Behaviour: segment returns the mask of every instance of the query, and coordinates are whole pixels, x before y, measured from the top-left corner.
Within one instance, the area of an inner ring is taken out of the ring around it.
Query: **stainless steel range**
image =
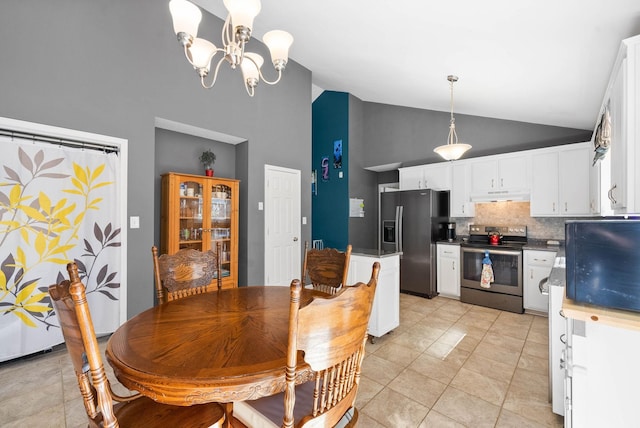
[[[527,242],[527,226],[499,226],[469,225],[469,239],[461,244],[461,254],[462,260],[460,301],[517,313],[523,313],[523,247]],[[494,281],[486,288],[481,285],[481,279],[483,267],[483,260],[487,255],[491,261]]]

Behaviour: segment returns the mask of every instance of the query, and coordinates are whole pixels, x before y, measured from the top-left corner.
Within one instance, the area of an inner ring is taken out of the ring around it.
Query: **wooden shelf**
[[[608,308],[577,302],[571,299],[567,298],[565,293],[562,307],[562,311],[566,317],[587,322],[596,322],[615,327],[633,330],[640,330],[640,313]]]

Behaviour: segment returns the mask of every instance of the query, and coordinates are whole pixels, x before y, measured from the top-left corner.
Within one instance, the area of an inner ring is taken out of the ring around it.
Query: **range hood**
[[[530,201],[530,193],[528,190],[524,190],[514,190],[492,191],[483,193],[479,193],[470,195],[471,202],[487,202],[510,201]]]

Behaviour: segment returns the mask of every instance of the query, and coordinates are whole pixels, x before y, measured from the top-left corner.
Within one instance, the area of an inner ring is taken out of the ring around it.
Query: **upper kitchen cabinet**
[[[475,201],[483,201],[504,199],[521,199],[529,194],[530,182],[530,174],[529,167],[530,155],[526,153],[516,153],[516,154],[489,156],[477,161],[471,162],[471,199]]]
[[[399,168],[399,184],[400,190],[430,189],[439,190],[451,190],[451,167],[449,163],[438,163],[436,164],[421,165],[411,167]]]
[[[607,111],[610,119],[610,141],[609,150],[601,161],[600,182],[602,193],[607,196],[602,199],[601,214],[640,214],[640,148],[637,147],[640,142],[640,123],[638,117],[640,113],[640,35],[622,41],[605,94],[595,129],[608,130]],[[597,132],[593,132],[595,140]]]
[[[468,162],[456,162],[451,165],[452,179],[452,183],[450,197],[450,217],[474,217],[475,213],[475,204],[470,201],[471,178],[470,165]]]
[[[531,216],[578,216],[591,214],[590,203],[590,180],[591,144],[587,142],[536,151],[532,156],[532,181],[530,202]]]

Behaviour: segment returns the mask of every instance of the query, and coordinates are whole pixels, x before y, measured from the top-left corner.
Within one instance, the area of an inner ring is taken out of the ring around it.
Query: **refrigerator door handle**
[[[397,206],[396,209],[396,252],[403,252],[403,221],[402,223],[403,215],[403,206]]]

